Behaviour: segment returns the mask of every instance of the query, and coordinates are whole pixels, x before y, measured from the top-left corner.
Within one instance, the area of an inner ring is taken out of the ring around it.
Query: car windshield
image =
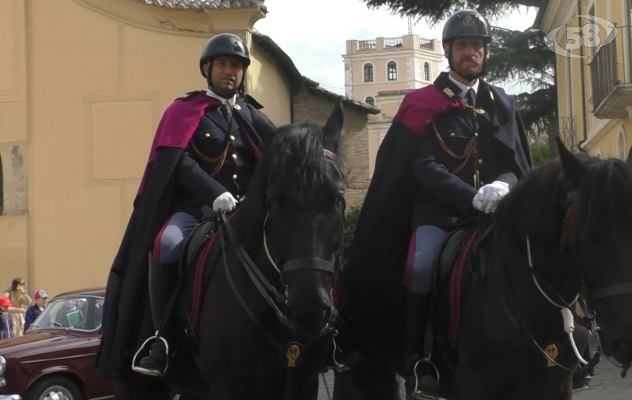
[[[102,323],[103,305],[104,299],[102,298],[87,296],[71,296],[56,298],[49,302],[45,309],[29,328],[29,331],[41,329],[70,329],[88,331],[93,331],[99,329]]]

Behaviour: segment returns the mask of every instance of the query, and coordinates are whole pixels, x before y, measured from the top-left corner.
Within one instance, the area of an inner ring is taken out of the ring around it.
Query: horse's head
[[[567,216],[567,243],[570,255],[580,268],[587,291],[590,304],[595,311],[597,320],[601,326],[601,339],[606,351],[626,365],[632,362],[632,240],[632,156],[628,158],[627,164],[617,159],[602,160],[588,157],[581,159],[570,153],[558,140],[565,192],[570,193]]]
[[[336,271],[340,263],[345,205],[345,182],[337,154],[343,122],[342,98],[340,99],[324,127],[311,123],[294,124],[280,128],[270,149],[270,163],[267,180],[267,214],[265,226],[266,245],[269,256],[279,268],[287,291],[287,315],[296,339],[319,336],[336,315],[331,294]]]

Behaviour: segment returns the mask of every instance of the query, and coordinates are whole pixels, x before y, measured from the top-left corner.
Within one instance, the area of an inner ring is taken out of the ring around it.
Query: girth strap
[[[632,295],[632,280],[613,285],[596,291],[590,294],[591,302],[593,302],[607,298],[616,296],[625,295]]]

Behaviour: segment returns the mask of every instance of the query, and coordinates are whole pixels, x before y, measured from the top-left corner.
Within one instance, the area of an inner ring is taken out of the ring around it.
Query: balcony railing
[[[590,65],[591,69],[593,104],[597,109],[619,82],[619,71],[617,52],[617,45],[618,41],[616,37],[613,41],[599,49]]]
[[[419,41],[419,47],[422,48],[433,49],[433,45],[432,40],[420,38]]]
[[[629,27],[619,27],[612,32],[617,34],[613,41],[600,48],[590,63],[592,87],[592,101],[594,116],[600,119],[612,119],[625,118],[629,115],[626,109],[632,102],[632,84],[624,69],[624,59],[632,56],[629,48],[625,47],[624,37],[630,34]]]
[[[399,37],[395,38],[385,38],[384,40],[384,44],[385,48],[397,47],[401,47],[403,44],[403,39],[402,37]]]
[[[358,41],[358,50],[361,51],[367,51],[376,50],[377,48],[377,41],[375,40],[366,40],[362,41]]]

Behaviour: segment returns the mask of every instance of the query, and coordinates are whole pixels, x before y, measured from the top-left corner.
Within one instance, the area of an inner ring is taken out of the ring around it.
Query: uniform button
[[[481,186],[485,185],[485,182],[481,181],[480,180],[480,184]]]
[[[233,160],[237,160],[237,154],[233,153],[232,156]]]
[[[237,197],[235,198],[239,200],[241,197],[238,193],[235,197]]]
[[[451,132],[450,135],[452,137],[456,136],[457,135],[453,132]]]
[[[234,135],[230,135],[230,140],[233,141],[235,140],[235,136]]]
[[[479,164],[483,164],[483,160],[481,159],[479,159],[478,162]]]
[[[205,137],[209,138],[211,136],[210,133],[207,132],[205,135]]]
[[[478,137],[478,133],[473,134],[476,136],[474,137]]]
[[[235,173],[232,177],[233,180],[237,180],[237,176]]]

